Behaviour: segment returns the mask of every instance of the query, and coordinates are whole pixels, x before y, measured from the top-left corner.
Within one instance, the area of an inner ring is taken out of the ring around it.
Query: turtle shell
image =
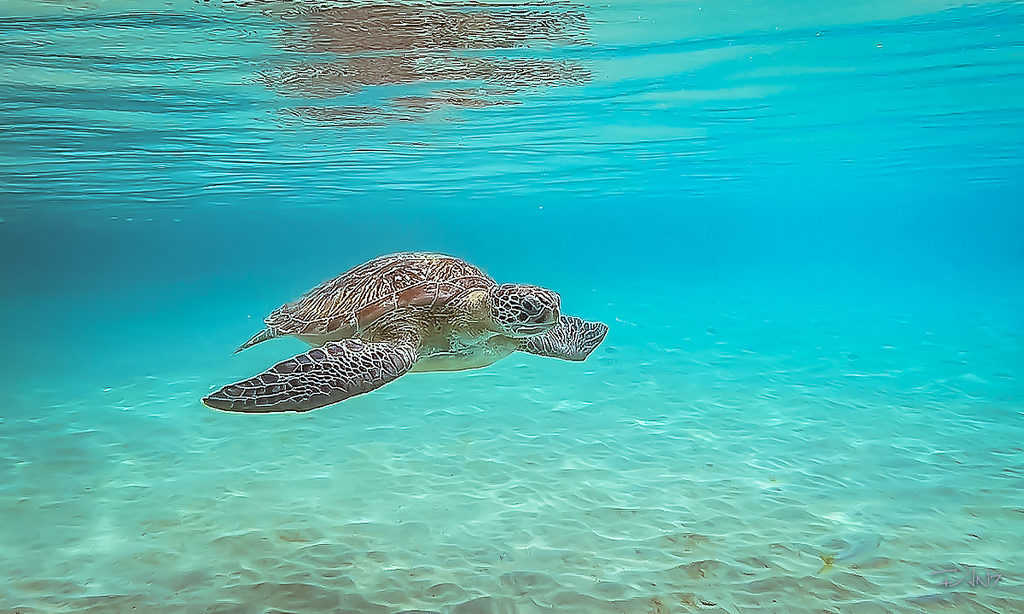
[[[407,306],[441,306],[471,291],[491,288],[496,283],[478,268],[458,258],[436,253],[395,253],[375,258],[315,287],[295,301],[285,304],[268,315],[264,322],[275,336],[288,335],[341,338],[354,336],[384,315]]]

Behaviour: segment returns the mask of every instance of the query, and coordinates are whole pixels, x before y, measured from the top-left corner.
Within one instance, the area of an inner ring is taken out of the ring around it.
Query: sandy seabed
[[[1012,319],[952,313],[922,323],[909,314],[832,310],[827,318],[765,306],[745,313],[715,307],[687,319],[662,315],[654,305],[609,306],[603,318],[613,326],[605,345],[582,366],[522,355],[475,372],[409,375],[375,393],[306,415],[245,416],[207,411],[197,400],[212,387],[248,374],[301,347],[292,341],[271,342],[230,360],[219,354],[182,364],[190,339],[167,351],[167,363],[140,365],[132,378],[28,380],[10,390],[0,428],[0,608],[20,612],[543,612],[1024,612],[1020,546],[1024,538],[1024,435],[1021,333]]]

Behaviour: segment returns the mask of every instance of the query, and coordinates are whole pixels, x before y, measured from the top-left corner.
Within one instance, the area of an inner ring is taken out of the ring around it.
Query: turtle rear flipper
[[[562,315],[554,327],[542,334],[523,339],[521,350],[532,354],[572,361],[583,361],[604,339],[608,331],[608,326],[602,323],[585,321],[577,317]]]
[[[275,338],[279,335],[270,328],[265,328],[234,350],[233,354],[236,354],[245,350],[257,344],[270,339]]]
[[[280,362],[257,376],[226,386],[204,398],[202,402],[213,408],[227,411],[251,413],[284,412],[288,411],[303,412],[339,402],[350,397],[374,390],[408,372],[419,354],[413,345],[404,343],[368,343],[353,338],[332,342]]]

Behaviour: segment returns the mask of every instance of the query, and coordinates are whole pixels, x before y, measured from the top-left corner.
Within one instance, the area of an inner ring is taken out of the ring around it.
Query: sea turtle
[[[266,340],[290,334],[316,347],[279,363],[256,376],[221,388],[203,399],[204,404],[220,410],[255,413],[313,410],[378,388],[410,371],[450,371],[484,367],[516,351],[581,362],[603,341],[608,329],[607,325],[560,314],[560,296],[551,290],[526,284],[498,284],[476,267],[456,257],[432,253],[396,253],[375,258],[315,287],[294,302],[279,307],[265,319],[266,328],[239,347],[236,353]]]

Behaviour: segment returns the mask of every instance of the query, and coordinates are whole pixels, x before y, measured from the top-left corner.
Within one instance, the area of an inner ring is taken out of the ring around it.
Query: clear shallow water
[[[4,289],[0,432],[0,607],[28,611],[400,611],[1022,611],[1022,348],[1024,13],[1019,3],[881,3],[844,8],[686,3],[488,5],[105,3],[97,7],[8,1],[0,10],[0,280]],[[312,414],[248,417],[210,412],[197,399],[302,348],[284,339],[229,357],[268,311],[320,281],[381,252],[435,249],[467,258],[501,280],[541,283],[561,291],[566,311],[611,325],[606,343],[582,366],[518,354],[483,371],[407,376],[379,391]],[[988,588],[940,571],[955,565],[1004,576]]]

